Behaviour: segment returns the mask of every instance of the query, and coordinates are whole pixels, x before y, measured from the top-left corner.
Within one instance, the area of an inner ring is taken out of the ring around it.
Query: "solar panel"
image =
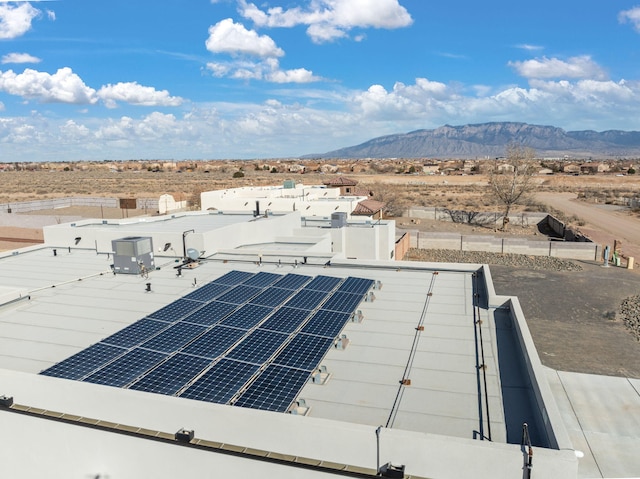
[[[149,318],[155,319],[168,322],[176,322],[189,313],[203,306],[202,302],[185,299],[181,298],[158,310],[148,315]]]
[[[239,306],[237,304],[225,303],[217,301],[213,301],[184,317],[181,322],[187,322],[207,326],[213,325],[219,322],[227,316]]]
[[[337,337],[344,327],[345,323],[349,320],[351,313],[344,313],[332,311],[328,311],[323,309],[316,312],[309,320],[302,329],[301,332],[332,338]]]
[[[275,287],[296,290],[300,288],[310,281],[311,277],[309,276],[290,273],[286,275],[272,285]]]
[[[174,395],[209,365],[212,361],[209,359],[178,353],[151,371],[131,386],[130,389],[138,390],[169,395]]]
[[[247,280],[243,282],[243,285],[255,286],[260,287],[266,287],[274,283],[283,277],[281,275],[273,273],[263,272],[259,272],[252,277]]]
[[[100,342],[121,347],[130,348],[139,344],[153,336],[162,330],[170,326],[168,323],[164,322],[145,318],[134,323],[106,338]]]
[[[219,323],[228,326],[246,329],[251,329],[259,323],[274,310],[272,308],[261,306],[249,304],[243,306],[238,310],[234,312]]]
[[[287,334],[271,331],[262,330],[258,329],[249,335],[225,356],[228,358],[261,365],[265,362],[281,347],[284,342],[288,338]]]
[[[328,292],[333,290],[341,281],[341,279],[334,277],[319,275],[314,278],[310,283],[305,286],[305,289]]]
[[[312,310],[316,308],[326,297],[327,293],[319,291],[314,291],[306,289],[302,289],[291,298],[286,304],[287,307],[291,307],[303,309]]]
[[[236,304],[241,304],[246,302],[261,292],[263,290],[261,288],[250,286],[240,285],[235,287],[226,293],[217,298],[218,301]]]
[[[58,363],[44,370],[39,374],[56,377],[78,380],[117,357],[125,353],[126,349],[101,343],[97,343]]]
[[[296,330],[306,319],[311,314],[311,310],[283,307],[275,311],[275,313],[267,319],[264,323],[260,325],[260,329],[272,330],[286,333],[290,333]]]
[[[359,294],[356,294],[337,292],[332,295],[322,307],[323,309],[341,312],[353,312],[358,304],[363,300],[363,296]]]
[[[193,291],[185,296],[183,297],[186,299],[194,300],[203,302],[207,302],[212,300],[216,297],[225,292],[229,290],[232,287],[229,285],[225,285],[212,282],[204,285]]]
[[[236,285],[244,281],[254,275],[252,273],[245,272],[234,270],[227,273],[213,281],[215,283],[227,285]]]
[[[263,271],[256,274],[233,271],[201,287],[81,352],[45,370],[41,374],[68,378],[218,403],[228,403],[237,398],[234,405],[283,412],[288,410],[313,370],[317,368],[352,313],[374,282],[366,279],[350,277],[345,280],[331,276],[281,275]]]
[[[276,365],[269,365],[256,379],[234,404],[236,406],[280,412],[286,412],[308,380],[310,373],[307,371],[296,370]]]
[[[229,402],[229,401],[259,369],[257,365],[230,360],[222,359],[212,367],[183,392],[180,397],[224,404]]]
[[[201,356],[212,359],[216,358],[225,352],[243,336],[248,332],[243,329],[233,328],[217,325],[187,346],[183,351],[186,353]]]
[[[168,355],[157,352],[136,348],[103,367],[84,379],[85,382],[89,382],[117,387],[123,387],[151,368],[165,359]]]
[[[375,281],[368,279],[358,278],[352,277],[348,277],[340,286],[337,291],[363,295],[371,288]]]
[[[250,303],[259,305],[275,307],[281,305],[287,298],[293,294],[293,290],[273,287],[270,287],[251,300]]]
[[[175,352],[202,333],[208,328],[184,322],[181,322],[174,325],[140,345],[140,347],[157,351],[169,353]]]
[[[333,343],[333,339],[300,333],[291,340],[291,342],[274,358],[273,363],[294,368],[310,371],[316,368]]]

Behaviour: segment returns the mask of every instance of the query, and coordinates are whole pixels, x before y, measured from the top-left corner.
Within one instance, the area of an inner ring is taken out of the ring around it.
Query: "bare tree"
[[[514,205],[523,202],[530,197],[534,187],[532,177],[535,171],[536,163],[534,159],[535,155],[535,151],[530,148],[524,147],[518,144],[512,144],[507,147],[506,154],[506,159],[500,164],[496,164],[494,168],[490,171],[490,179],[489,181],[493,195],[504,206],[503,217],[502,230],[506,230],[509,222],[509,213]]]
[[[455,223],[464,223],[469,224],[484,225],[490,221],[494,221],[494,215],[480,212],[473,210],[469,211],[465,210],[454,210],[445,208],[444,212],[449,215],[452,222]]]

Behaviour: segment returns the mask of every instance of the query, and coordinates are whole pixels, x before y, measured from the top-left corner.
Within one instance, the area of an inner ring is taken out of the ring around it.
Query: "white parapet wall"
[[[187,201],[176,201],[174,197],[168,194],[163,194],[165,195],[161,195],[158,201],[158,212],[162,215],[173,212],[185,209],[187,206]]]
[[[97,253],[110,253],[112,249],[111,241],[125,237],[148,236],[152,238],[156,256],[182,257],[187,246],[210,255],[221,249],[232,249],[245,244],[248,238],[254,239],[258,242],[274,242],[277,237],[292,234],[293,230],[300,227],[300,213],[275,216],[254,218],[250,215],[240,215],[237,221],[226,221],[216,225],[218,215],[196,212],[154,217],[140,217],[124,220],[85,220],[43,227],[44,239],[47,246],[55,247],[95,249]],[[185,233],[182,221],[187,216],[201,226]],[[164,245],[170,245],[165,251]]]
[[[226,213],[257,213],[261,214],[276,213],[281,214],[295,211],[299,211],[303,217],[313,217],[330,218],[333,213],[340,212],[346,213],[349,218],[359,202],[368,198],[365,196],[340,196],[339,188],[329,188],[317,185],[311,186],[298,184],[293,188],[285,188],[281,186],[248,187],[211,191],[201,193],[201,207],[202,211],[217,210]]]

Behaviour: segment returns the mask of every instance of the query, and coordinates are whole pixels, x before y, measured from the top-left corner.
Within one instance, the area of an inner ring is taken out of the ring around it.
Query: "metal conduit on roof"
[[[437,271],[432,273],[431,280],[418,324],[416,325],[413,342],[410,350],[409,355],[398,390],[387,421],[385,427],[392,427],[398,412],[405,386],[411,385],[410,374],[417,349],[418,344],[421,333],[424,331],[424,324],[430,300],[433,293],[433,289],[438,272]]]

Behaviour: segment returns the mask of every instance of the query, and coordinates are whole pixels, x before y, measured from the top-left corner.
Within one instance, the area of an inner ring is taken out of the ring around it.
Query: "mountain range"
[[[446,125],[432,130],[424,129],[402,134],[389,135],[375,138],[358,145],[339,149],[322,154],[305,155],[306,158],[479,158],[504,156],[507,145],[515,143],[534,149],[537,156],[542,157],[612,158],[627,157],[640,157],[640,131],[611,130],[600,132],[590,130],[580,131],[566,131],[557,127],[514,122],[493,122],[458,126]]]

